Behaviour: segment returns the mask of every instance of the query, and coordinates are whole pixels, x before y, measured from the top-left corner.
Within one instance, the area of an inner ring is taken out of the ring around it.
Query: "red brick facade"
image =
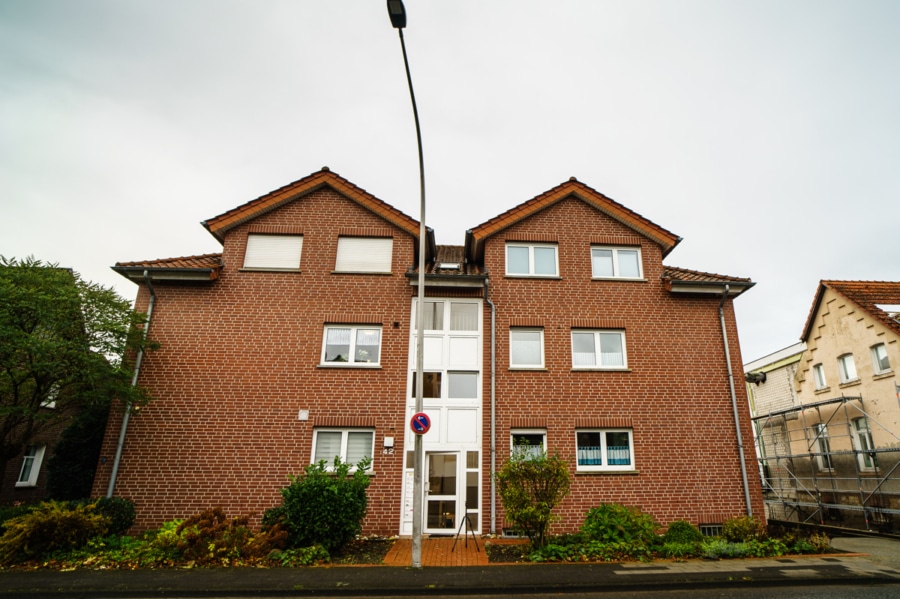
[[[410,363],[411,303],[415,293],[409,275],[416,262],[417,223],[334,174],[323,171],[207,222],[207,228],[224,242],[221,258],[204,256],[206,270],[191,265],[183,271],[210,273],[204,280],[163,276],[191,259],[121,264],[116,269],[137,281],[146,269],[156,296],[149,335],[162,346],[145,357],[139,379],[156,398],[130,419],[114,494],[136,501],[139,530],[219,504],[230,514],[260,514],[279,502],[279,489],[311,460],[314,427],[366,427],[376,431],[366,533],[397,534],[401,520]],[[559,530],[577,528],[588,508],[606,500],[638,505],[664,523],[683,518],[703,525],[746,512],[719,313],[722,294],[676,292],[672,280],[696,278],[711,286],[749,288],[749,280],[664,268],[662,258],[678,241],[674,236],[579,183],[559,187],[559,198],[520,213],[501,223],[496,218],[476,230],[484,235],[467,240],[461,272],[440,274],[431,237],[429,276],[471,278],[480,288],[428,287],[428,296],[481,298],[488,280],[487,296],[496,308],[496,441],[498,466],[510,453],[510,428],[546,429],[547,450],[575,461],[575,429],[612,426],[633,429],[635,470],[627,473],[581,473],[572,467],[572,493],[560,510]],[[381,325],[380,368],[321,367],[324,325],[331,323]],[[572,368],[571,330],[586,327],[624,328],[629,368],[619,371],[578,371]],[[242,269],[247,236],[251,232],[303,234],[299,272],[261,272]],[[335,274],[337,240],[342,234],[393,238],[391,274]],[[491,531],[490,496],[491,306],[483,305],[481,392],[481,531]],[[553,242],[558,248],[559,278],[548,279],[504,277],[506,240]],[[618,241],[641,245],[643,276],[638,282],[591,279],[590,245]],[[537,372],[509,369],[509,328],[523,324],[544,330],[545,368]],[[744,386],[735,384],[754,514],[763,514]],[[113,413],[95,483],[95,494],[106,493],[123,414]],[[723,305],[734,379],[742,381],[741,359],[731,296]],[[141,283],[136,308],[146,311],[150,300],[149,286]],[[394,438],[393,452],[383,449],[385,436]],[[497,529],[504,527],[498,498]],[[609,211],[596,208],[607,200]],[[462,247],[441,250],[458,254]]]

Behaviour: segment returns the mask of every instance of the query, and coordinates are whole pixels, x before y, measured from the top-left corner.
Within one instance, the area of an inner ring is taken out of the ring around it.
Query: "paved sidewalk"
[[[508,565],[428,566],[418,569],[402,566],[346,566],[266,569],[236,568],[177,570],[0,572],[0,597],[66,597],[129,598],[169,596],[186,597],[335,596],[384,595],[426,596],[430,594],[476,594],[530,592],[573,592],[694,588],[724,588],[789,585],[895,583],[900,596],[900,572],[891,566],[877,563],[870,557],[857,554],[836,554],[826,556],[731,560],[606,564],[530,564]],[[446,557],[443,546],[454,539],[425,539],[423,543],[423,562],[426,555]],[[879,551],[897,554],[900,542],[889,541]],[[471,537],[467,552],[484,553],[484,547],[479,538],[480,552],[475,552]],[[453,554],[466,549],[461,538]]]

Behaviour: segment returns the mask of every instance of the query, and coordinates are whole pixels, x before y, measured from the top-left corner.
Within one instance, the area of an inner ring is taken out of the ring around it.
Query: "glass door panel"
[[[446,533],[455,532],[458,524],[457,503],[458,487],[457,482],[458,474],[457,453],[426,453],[426,515],[425,532],[432,533]]]

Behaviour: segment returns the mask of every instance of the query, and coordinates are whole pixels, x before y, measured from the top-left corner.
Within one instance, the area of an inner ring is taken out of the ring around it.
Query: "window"
[[[300,266],[303,236],[299,235],[275,235],[251,234],[248,235],[243,268],[248,269],[281,270],[298,270]]]
[[[448,372],[448,398],[453,399],[472,399],[477,398],[478,386],[478,372]]]
[[[442,372],[423,372],[423,398],[441,398],[441,393]],[[416,397],[417,381],[417,375],[414,370],[412,373],[412,383],[411,387],[412,397]]]
[[[817,453],[817,459],[819,470],[833,470],[831,455],[830,443],[828,435],[827,427],[824,423],[820,423],[815,426]]]
[[[881,343],[876,345],[871,348],[874,370],[875,374],[881,374],[891,371],[891,366],[887,354],[885,344]]]
[[[449,302],[449,331],[479,331],[479,304],[472,302]],[[447,302],[443,300],[426,300],[424,304],[423,321],[423,329],[429,331],[445,331],[445,309]],[[413,325],[416,324],[417,314],[413,311]]]
[[[506,274],[516,276],[553,277],[558,276],[557,246],[550,244],[517,244],[509,243],[506,247]]]
[[[381,327],[330,326],[325,328],[325,335],[322,359],[322,364],[337,364],[378,366],[380,358]]]
[[[825,389],[827,386],[823,365],[821,363],[813,365],[813,368],[815,387],[817,390],[821,389]]]
[[[838,358],[839,372],[841,383],[851,382],[857,380],[857,374],[854,359],[852,354],[844,354]]]
[[[59,393],[60,386],[58,383],[54,383],[49,390],[45,399],[41,402],[40,407],[50,409],[56,408],[56,401],[58,397]]]
[[[624,337],[624,332],[618,331],[572,331],[573,368],[603,368],[616,369],[626,367],[626,361]]]
[[[313,463],[317,463],[324,460],[328,466],[332,468],[335,457],[340,457],[341,461],[354,466],[366,458],[372,459],[374,446],[374,431],[357,429],[317,429],[314,436]]]
[[[859,467],[863,470],[874,470],[876,466],[875,460],[874,445],[867,418],[862,417],[853,420],[854,430],[854,439],[857,451],[861,452],[858,456]]]
[[[338,241],[337,256],[335,271],[340,272],[373,273],[391,273],[393,238],[373,238],[339,237]]]
[[[510,330],[510,368],[544,368],[543,338],[543,329],[518,329],[514,328]]]
[[[632,432],[629,428],[618,430],[608,430],[576,431],[577,470],[593,471],[622,470],[634,470]]]
[[[591,252],[592,274],[593,278],[631,278],[638,279],[642,278],[640,248],[592,247]]]
[[[511,430],[511,457],[520,457],[537,456],[542,455],[546,447],[546,430],[535,429],[533,430]]]
[[[19,476],[15,486],[18,487],[32,487],[36,486],[45,450],[45,446],[30,446],[24,456]]]

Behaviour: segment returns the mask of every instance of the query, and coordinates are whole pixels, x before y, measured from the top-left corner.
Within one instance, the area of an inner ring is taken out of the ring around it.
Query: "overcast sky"
[[[735,302],[745,363],[797,342],[820,279],[900,280],[900,1],[792,1],[406,0],[408,27],[405,33],[423,132],[429,224],[441,244],[463,244],[465,231],[573,176],[684,239],[665,261],[673,266],[751,278],[758,284]],[[0,0],[0,254],[57,262],[132,299],[138,288],[109,269],[115,262],[211,253],[222,248],[198,223],[326,166],[418,220],[419,192],[415,132],[397,31],[391,28],[384,0]]]

